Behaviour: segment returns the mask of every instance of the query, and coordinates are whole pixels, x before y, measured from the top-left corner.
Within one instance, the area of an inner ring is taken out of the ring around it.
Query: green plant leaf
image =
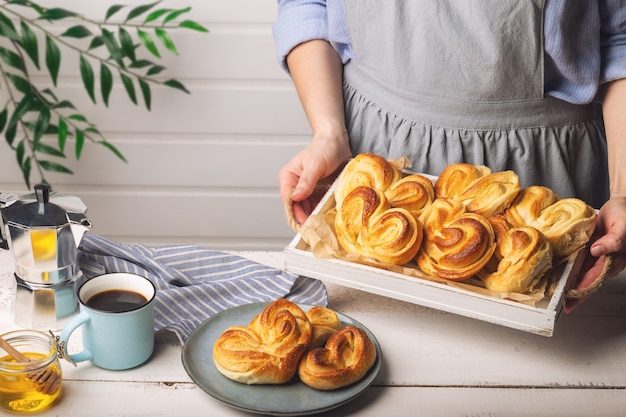
[[[8,109],[5,107],[0,114],[0,131],[1,133],[4,129],[6,125],[8,118]]]
[[[52,79],[54,87],[56,87],[61,60],[61,53],[58,47],[52,38],[48,35],[46,35],[46,65]]]
[[[8,38],[13,41],[20,42],[21,40],[20,36],[19,35],[12,24],[11,25],[7,24],[4,20],[0,20],[0,36],[2,36]]]
[[[138,28],[137,33],[139,38],[142,44],[155,56],[159,58],[161,58],[160,54],[150,34]]]
[[[135,46],[133,40],[131,36],[127,30],[120,26],[118,33],[118,36],[120,41],[121,47],[124,53],[124,55],[128,57],[132,62],[136,61]]]
[[[23,162],[20,166],[26,186],[30,189],[30,181],[31,163],[31,159],[30,157],[26,157]]]
[[[44,11],[38,18],[44,20],[58,20],[70,17],[76,17],[80,15],[72,11],[65,9],[56,7],[58,8],[51,8]]]
[[[76,107],[70,101],[66,100],[62,100],[61,102],[55,103],[52,107],[52,108],[57,109],[66,108],[70,108],[76,110]]]
[[[159,28],[155,28],[155,33],[157,37],[166,48],[171,52],[176,55],[180,55],[179,54],[175,45],[168,32],[163,29]]]
[[[85,131],[86,132],[94,133],[95,134],[102,137],[102,136],[101,132],[92,125],[92,126],[86,128]]]
[[[44,107],[41,110],[37,119],[34,130],[33,145],[36,147],[44,134],[48,129],[50,121],[51,115],[49,109]]]
[[[80,71],[84,86],[87,92],[93,103],[96,103],[96,100],[94,90],[95,79],[93,70],[92,66],[86,58],[81,54],[80,59]]]
[[[105,140],[97,142],[107,148],[112,152],[121,160],[125,162],[127,162],[126,158],[123,155],[114,145],[109,142]]]
[[[164,85],[180,90],[189,94],[190,92],[182,83],[174,79],[170,79],[163,82]]]
[[[106,21],[120,10],[126,6],[122,5],[113,5],[108,8],[108,9],[105,16],[105,21]]]
[[[23,72],[25,72],[24,64],[20,56],[15,52],[11,50],[7,49],[3,47],[0,47],[0,57],[6,64]]]
[[[154,63],[148,60],[144,59],[140,59],[131,63],[128,67],[131,68],[143,68],[147,66],[154,65]]]
[[[6,3],[11,4],[15,4],[24,6],[29,7],[34,10],[41,15],[46,10],[34,2],[27,0],[11,0]]]
[[[167,15],[163,21],[164,25],[165,24],[177,18],[181,15],[187,13],[191,11],[191,7],[188,7],[174,11]]]
[[[79,121],[81,122],[88,123],[88,121],[86,117],[80,114],[72,114],[68,116],[68,119],[73,120]]]
[[[65,147],[67,139],[68,131],[68,126],[66,122],[62,119],[60,118],[59,120],[57,136],[59,149],[63,152],[64,152]]]
[[[112,58],[117,62],[119,66],[123,68],[125,65],[123,61],[123,53],[115,37],[112,32],[111,32],[106,29],[102,28],[102,34],[103,40]]]
[[[161,2],[160,0],[153,3],[141,5],[134,8],[130,11],[125,20],[125,22],[126,22],[139,16],[146,12]]]
[[[56,102],[58,101],[58,99],[54,93],[50,88],[46,88],[42,90],[42,92],[50,97]]]
[[[52,161],[46,160],[39,160],[38,163],[44,171],[63,173],[68,174],[73,174],[73,171],[72,171],[63,165],[60,164]]]
[[[21,31],[22,35],[21,40],[21,45],[22,47],[38,70],[40,68],[39,63],[39,54],[37,37],[31,27],[23,21],[21,23]]]
[[[6,72],[8,73],[4,73],[13,85],[20,93],[25,94],[29,92],[34,89],[34,86],[26,79],[17,75]]]
[[[205,32],[205,33],[209,32],[209,30],[203,26],[196,22],[191,20],[183,20],[178,26],[181,28],[185,28],[190,29],[201,32]]]
[[[25,141],[21,140],[16,148],[16,155],[17,161],[19,166],[21,166],[23,162],[25,154]]]
[[[129,97],[134,104],[137,104],[137,99],[134,84],[132,78],[120,72],[120,77],[123,83],[125,89]]]
[[[18,123],[26,113],[31,110],[35,101],[32,92],[27,92],[22,98],[15,108],[9,120],[7,127],[7,132],[5,132],[5,137],[11,146],[15,135],[15,130]]]
[[[83,131],[79,129],[75,129],[75,157],[78,161],[79,160],[81,155],[85,140],[84,132]]]
[[[58,133],[58,127],[50,122],[45,132],[42,133],[45,135],[57,135]],[[24,124],[25,128],[32,132],[35,132],[37,122],[33,120],[29,120],[27,121],[23,121],[22,123]]]
[[[166,69],[165,67],[158,65],[154,65],[147,71],[146,75],[150,76],[158,74]]]
[[[144,100],[145,106],[150,112],[151,108],[151,90],[149,84],[145,81],[143,79],[139,79],[139,83],[142,93]]]
[[[14,25],[12,20],[5,15],[4,13],[0,12],[0,24],[3,24],[9,27],[9,29],[16,33],[17,35],[16,29]]]
[[[149,14],[146,18],[143,23],[145,24],[154,21],[158,19],[165,14],[166,14],[172,11],[172,9],[158,9]]]
[[[8,125],[6,130],[5,133],[5,139],[11,147],[13,143],[16,135],[17,129],[17,124],[12,124],[14,125]]]
[[[104,45],[104,41],[102,36],[98,35],[94,37],[93,37],[88,48],[89,50],[96,49],[101,46]]]
[[[59,36],[61,36],[81,39],[87,37],[92,36],[93,34],[88,28],[82,25],[76,25],[69,28],[64,32]]]
[[[58,149],[43,142],[39,142],[33,147],[36,152],[57,157],[65,158],[65,156],[63,152]]]
[[[113,83],[113,78],[112,73],[108,67],[102,62],[100,69],[100,83],[101,93],[104,104],[108,107],[110,92],[111,94]]]

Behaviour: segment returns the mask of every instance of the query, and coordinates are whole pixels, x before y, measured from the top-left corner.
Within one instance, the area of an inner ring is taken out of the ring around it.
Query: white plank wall
[[[103,147],[87,144],[80,162],[63,161],[76,175],[46,174],[56,191],[80,196],[88,207],[88,214],[94,225],[93,232],[122,242],[151,244],[194,243],[214,249],[263,250],[283,250],[294,234],[287,225],[279,197],[276,176],[281,166],[310,139],[310,130],[290,80],[277,63],[271,29],[276,16],[276,0],[164,0],[158,7],[170,8],[193,7],[187,17],[201,23],[211,31],[207,34],[184,30],[171,32],[181,55],[175,57],[165,51],[163,64],[169,69],[160,77],[179,79],[191,91],[190,95],[168,88],[153,88],[153,109],[149,113],[144,107],[132,105],[117,79],[109,108],[92,105],[83,89],[76,60],[65,50],[57,94],[72,101],[129,160],[126,165]],[[13,155],[3,138],[0,144],[0,191],[26,191]],[[51,0],[38,2],[44,6],[65,7],[99,19],[115,1]],[[148,4],[148,0],[125,0],[124,5]]]

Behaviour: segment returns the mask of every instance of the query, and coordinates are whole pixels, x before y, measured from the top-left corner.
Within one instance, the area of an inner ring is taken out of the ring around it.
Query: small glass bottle
[[[16,413],[29,413],[38,412],[50,406],[61,395],[62,379],[62,371],[58,358],[58,351],[56,339],[53,335],[38,331],[30,330],[18,330],[3,334],[2,338],[29,360],[17,360],[0,346],[0,408]]]

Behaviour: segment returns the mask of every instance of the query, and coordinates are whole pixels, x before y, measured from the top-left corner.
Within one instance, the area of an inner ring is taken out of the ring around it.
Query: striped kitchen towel
[[[191,332],[202,322],[217,312],[236,306],[256,302],[269,302],[282,297],[298,303],[328,306],[327,290],[321,281],[292,274],[260,264],[237,255],[221,251],[208,250],[194,245],[171,245],[152,247],[136,244],[122,244],[94,234],[86,234],[80,244],[80,267],[85,279],[111,272],[126,272],[144,276],[152,281],[157,289],[155,301],[155,331],[172,331],[183,344]]]

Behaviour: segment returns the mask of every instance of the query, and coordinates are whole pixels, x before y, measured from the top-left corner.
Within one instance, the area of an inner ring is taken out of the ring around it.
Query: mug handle
[[[90,317],[85,313],[81,311],[78,315],[74,316],[63,328],[59,337],[59,341],[64,359],[65,358],[72,363],[75,363],[93,359],[93,353],[83,347],[83,350],[74,354],[68,354],[67,349],[68,341],[72,333],[80,326],[90,321]]]

